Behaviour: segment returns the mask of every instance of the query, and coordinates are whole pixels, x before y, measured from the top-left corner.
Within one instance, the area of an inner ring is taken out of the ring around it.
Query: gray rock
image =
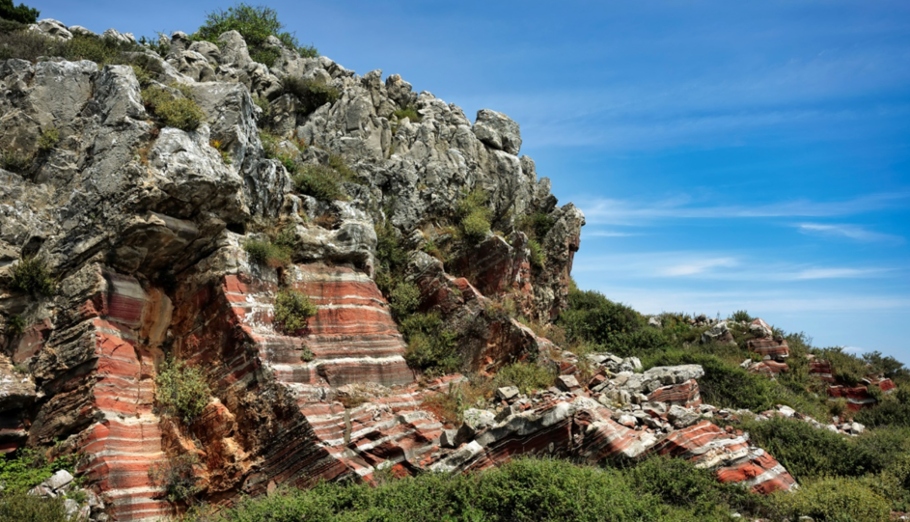
[[[562,391],[571,392],[575,391],[581,388],[580,384],[574,375],[561,375],[557,377],[556,382],[557,387]]]
[[[668,411],[667,414],[668,419],[675,428],[680,429],[696,423],[700,419],[700,415],[698,412],[676,405],[672,405]]]
[[[489,109],[481,109],[477,114],[476,122],[473,127],[473,132],[478,139],[494,149],[502,150],[510,154],[517,155],[520,149],[522,141],[518,124],[503,114]]]
[[[497,389],[496,394],[497,399],[505,401],[510,401],[518,396],[520,392],[518,388],[514,386],[508,386],[506,387],[501,387]]]
[[[56,491],[60,491],[70,484],[71,484],[74,478],[67,470],[58,470],[49,479],[45,480],[42,484]]]
[[[242,69],[253,63],[250,57],[247,45],[241,34],[233,29],[220,35],[218,39],[218,45],[221,50],[221,64],[232,66],[239,69]]]
[[[676,384],[680,384],[691,379],[698,379],[704,376],[704,369],[699,365],[691,364],[686,365],[663,367],[655,367],[648,370],[642,374],[645,379],[649,381],[653,380],[659,382],[661,386]]]
[[[37,21],[37,23],[30,26],[30,28],[46,36],[62,40],[69,40],[73,38],[72,32],[61,22],[57,20],[48,18]]]
[[[132,33],[122,33],[112,28],[110,28],[103,32],[102,35],[103,38],[110,38],[124,44],[136,44],[136,39]]]

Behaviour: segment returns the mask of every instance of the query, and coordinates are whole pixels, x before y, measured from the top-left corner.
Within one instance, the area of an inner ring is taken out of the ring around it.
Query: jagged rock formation
[[[518,125],[504,115],[484,109],[472,125],[462,111],[392,75],[382,82],[380,70],[358,76],[325,57],[305,59],[273,42],[280,55],[272,68],[253,61],[240,34],[230,32],[216,45],[173,34],[166,57],[138,49],[125,56],[138,67],[62,61],[0,61],[0,148],[32,158],[17,173],[0,169],[0,451],[65,441],[56,451],[81,451],[89,457],[79,470],[104,502],[93,510],[115,520],[153,520],[175,512],[155,472],[182,455],[193,455],[199,495],[213,502],[229,501],[242,493],[259,494],[281,484],[301,486],[339,478],[370,480],[375,470],[390,467],[399,475],[423,469],[474,470],[497,464],[519,454],[554,454],[595,462],[608,458],[637,458],[651,451],[680,456],[716,470],[721,480],[744,482],[757,492],[791,488],[792,478],[742,434],[728,433],[705,420],[697,383],[701,367],[658,368],[641,373],[638,361],[592,360],[604,369],[590,382],[578,383],[576,360],[497,307],[506,298],[527,318],[548,322],[565,307],[570,272],[585,216],[571,204],[558,208],[547,178],[538,179],[532,159],[517,155],[522,144]],[[420,312],[438,312],[457,339],[464,370],[491,372],[515,360],[550,360],[563,371],[560,387],[529,398],[504,392],[501,408],[457,437],[423,403],[430,395],[446,392],[459,375],[426,381],[405,363],[406,344],[376,283],[377,226],[385,222],[410,253],[403,275],[418,288]],[[189,425],[158,411],[154,381],[167,356],[201,369],[212,392],[202,413]],[[347,197],[328,201],[296,192],[285,161],[263,149],[260,126],[278,135],[276,146],[298,164],[317,164],[340,156],[354,174],[341,183]],[[137,70],[162,89],[174,83],[202,108],[206,120],[193,132],[159,125],[143,101]],[[451,240],[460,198],[481,188],[494,229],[475,245],[465,244],[444,262],[426,253],[431,242]],[[279,288],[294,288],[319,307],[302,337],[275,328],[275,299]],[[10,288],[14,266],[33,256],[44,260],[57,281],[54,296],[30,295]],[[290,264],[255,264],[242,245],[277,225],[291,249]],[[337,90],[338,99],[310,108],[285,88],[288,78],[317,82]],[[522,217],[542,215],[548,224],[534,253],[530,237],[516,225]],[[64,40],[86,30],[43,20],[34,29]],[[41,137],[52,128],[60,138],[48,148]],[[110,34],[129,43],[131,35]]]

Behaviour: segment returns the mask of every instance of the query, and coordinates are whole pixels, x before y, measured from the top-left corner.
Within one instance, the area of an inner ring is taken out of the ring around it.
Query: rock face
[[[78,472],[99,498],[91,507],[117,521],[154,520],[180,513],[184,505],[167,501],[169,471],[185,461],[198,498],[226,503],[242,494],[261,494],[283,484],[305,487],[326,479],[371,480],[376,469],[391,468],[398,476],[430,469],[466,471],[492,466],[520,454],[552,454],[597,462],[609,458],[633,459],[654,451],[681,456],[716,471],[721,480],[745,482],[757,492],[791,488],[794,483],[769,455],[704,420],[697,380],[705,372],[696,365],[641,370],[641,361],[597,353],[591,361],[598,369],[591,382],[580,381],[579,361],[563,357],[555,345],[512,317],[512,311],[545,324],[564,309],[584,215],[572,203],[558,208],[547,178],[538,179],[532,159],[517,156],[522,144],[518,125],[501,113],[482,109],[472,125],[461,109],[413,88],[396,74],[382,81],[379,70],[359,76],[326,58],[304,58],[272,41],[279,56],[272,68],[253,61],[241,35],[229,31],[214,45],[174,33],[166,57],[137,46],[123,57],[137,67],[51,60],[34,63],[13,59],[0,62],[0,150],[28,159],[0,172],[0,449],[4,454],[26,445],[87,454]],[[400,276],[416,288],[416,310],[437,314],[454,337],[466,371],[494,372],[509,362],[538,360],[560,370],[560,387],[529,398],[502,387],[498,411],[477,410],[459,430],[447,430],[430,403],[464,378],[459,373],[431,380],[416,374],[405,361],[407,347],[378,284],[385,226],[408,254]],[[186,421],[161,409],[155,380],[169,357],[200,371],[210,390],[198,417]],[[192,132],[162,125],[142,102],[141,82],[178,92],[201,107],[205,120]],[[475,244],[458,244],[459,201],[471,192],[482,193],[493,230]],[[319,198],[296,191],[289,167],[338,164],[340,195]],[[278,291],[299,291],[317,311],[293,336],[275,327]],[[27,294],[10,285],[16,264],[41,259],[54,279],[53,295]],[[280,77],[313,81],[339,94],[318,107],[306,107]],[[246,246],[267,236],[281,244],[289,260],[253,260]],[[62,40],[88,31],[44,19],[33,29]],[[427,253],[435,240],[457,244],[443,262]],[[527,217],[549,223],[545,230],[529,232],[519,225]],[[104,35],[132,46],[134,37],[111,30]],[[265,148],[258,132],[263,127],[276,134]]]

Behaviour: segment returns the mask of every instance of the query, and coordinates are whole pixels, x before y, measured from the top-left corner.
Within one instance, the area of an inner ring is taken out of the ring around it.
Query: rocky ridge
[[[227,503],[241,494],[261,494],[283,484],[305,487],[318,481],[348,478],[369,481],[380,468],[408,475],[422,470],[471,471],[497,465],[519,455],[551,455],[591,462],[664,454],[689,459],[727,482],[740,482],[758,492],[793,489],[795,481],[770,455],[749,443],[748,434],[722,429],[710,421],[719,411],[701,402],[697,381],[704,371],[697,365],[641,369],[640,362],[603,353],[588,357],[595,374],[583,378],[578,359],[502,311],[506,301],[528,319],[547,322],[565,308],[571,268],[585,216],[570,203],[560,207],[530,158],[522,155],[519,125],[500,113],[482,109],[473,124],[460,109],[379,70],[359,76],[325,57],[304,58],[272,41],[280,56],[271,68],[253,61],[240,34],[229,31],[216,43],[191,41],[181,32],[169,38],[165,57],[141,47],[125,55],[133,66],[57,60],[0,62],[0,147],[33,159],[18,171],[0,170],[0,450],[10,452],[25,445],[86,455],[78,471],[101,499],[90,506],[93,520],[155,520],[181,509],[154,475],[183,455],[191,455],[196,497]],[[457,373],[433,379],[417,374],[406,362],[407,345],[377,281],[381,227],[387,225],[409,255],[402,276],[419,290],[418,311],[437,313],[456,338],[463,372],[492,372],[512,361],[534,361],[560,369],[556,387],[527,396],[505,387],[485,408],[467,411],[462,426],[447,425],[426,404],[428,397],[447,393],[465,377]],[[156,377],[167,356],[201,369],[212,392],[202,413],[189,425],[161,412],[155,400]],[[181,91],[204,111],[204,122],[192,132],[161,125],[141,97],[148,85]],[[460,245],[445,261],[431,255],[431,246],[454,241],[459,200],[480,189],[493,228],[474,244]],[[296,191],[290,166],[323,164],[340,156],[353,174],[342,183],[345,197],[328,201]],[[275,325],[275,296],[284,287],[302,291],[318,308],[304,335],[290,334]],[[44,261],[57,282],[53,296],[34,295],[10,288],[15,267],[34,256]],[[244,244],[278,227],[291,247],[290,262],[277,266],[253,262]],[[311,108],[286,88],[289,77],[335,88],[338,98]],[[64,40],[86,30],[43,19],[33,29]],[[547,229],[534,239],[517,224],[527,216],[543,216]],[[784,357],[786,345],[772,339],[751,348],[771,359]],[[262,143],[263,126],[276,136],[274,150]],[[51,128],[59,138],[49,149],[40,140]],[[107,35],[134,44],[131,36],[113,32]]]

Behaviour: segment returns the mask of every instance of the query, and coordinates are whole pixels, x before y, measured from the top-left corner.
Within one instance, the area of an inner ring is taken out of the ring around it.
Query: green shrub
[[[543,269],[545,265],[545,257],[540,243],[536,239],[530,238],[528,240],[528,244],[530,255],[529,260],[532,267],[538,269]]]
[[[269,36],[275,36],[287,47],[298,52],[301,56],[308,57],[318,56],[317,50],[311,46],[301,46],[295,35],[281,30],[285,27],[278,19],[277,12],[273,9],[263,6],[252,6],[240,3],[226,10],[219,10],[208,13],[205,23],[190,38],[194,40],[205,40],[213,42],[217,42],[218,37],[225,32],[235,30],[241,34],[249,47],[251,57],[257,56],[261,59],[267,59],[271,58],[271,62],[259,62],[271,67],[278,55],[267,47],[266,42]]]
[[[309,114],[327,103],[334,103],[340,98],[340,92],[336,88],[320,80],[295,77],[288,76],[281,79],[283,91],[293,95],[299,100],[300,104],[298,111],[301,114]]]
[[[268,241],[251,239],[244,242],[243,247],[247,253],[251,262],[261,265],[265,265],[276,268],[290,264],[292,249],[285,245],[281,245]]]
[[[42,259],[35,256],[22,258],[12,269],[10,288],[14,290],[28,293],[34,296],[40,295],[49,296],[53,295],[55,288],[55,283],[48,270],[46,262]]]
[[[871,408],[865,408],[856,414],[855,420],[869,427],[893,426],[894,427],[910,427],[910,392],[904,387],[902,387],[884,398],[879,404]]]
[[[64,503],[66,499],[62,496],[54,498],[45,498],[34,495],[30,495],[23,491],[8,492],[4,491],[0,498],[0,521],[9,522],[67,522],[73,519],[66,512]]]
[[[317,314],[317,308],[309,299],[307,295],[299,291],[291,289],[283,289],[278,292],[275,300],[274,311],[274,320],[278,328],[284,332],[291,335],[297,334],[306,329],[308,319]]]
[[[464,194],[456,204],[456,215],[460,232],[463,239],[472,244],[480,243],[491,230],[490,220],[492,212],[487,206],[489,195],[482,189],[476,188],[470,192]]]
[[[522,394],[526,394],[536,390],[545,389],[553,385],[557,376],[554,368],[533,363],[517,362],[501,368],[494,378],[494,381],[497,387],[510,386],[514,386],[518,387]]]
[[[177,95],[171,90],[156,86],[150,86],[142,91],[143,102],[151,113],[162,121],[165,126],[173,127],[188,131],[195,130],[205,119],[205,114],[195,101],[182,96],[185,89],[181,90],[181,96]]]
[[[522,216],[517,223],[517,228],[530,237],[535,239],[540,242],[544,240],[546,236],[555,224],[556,220],[548,214],[543,212],[535,212],[528,215]]]
[[[21,3],[17,6],[14,5],[12,0],[0,0],[0,18],[24,24],[34,24],[40,14],[39,10],[32,8]]]
[[[829,477],[803,484],[799,490],[790,494],[778,494],[774,497],[782,511],[794,519],[800,516],[810,516],[816,521],[845,522],[887,522],[890,518],[890,509],[888,501],[877,494],[859,480],[839,477]]]
[[[26,323],[22,316],[18,315],[14,315],[9,318],[7,325],[7,333],[13,335],[18,335],[23,333],[26,327]]]
[[[401,323],[401,331],[408,345],[404,356],[409,365],[430,375],[439,375],[451,373],[460,369],[462,362],[461,357],[457,350],[456,335],[445,328],[439,315],[435,312],[427,314],[413,314],[404,319]]]
[[[840,347],[832,347],[821,349],[811,349],[812,353],[821,359],[829,361],[832,366],[834,377],[838,383],[850,386],[855,386],[859,384],[866,375],[870,373],[870,368],[862,359],[846,352]]]
[[[390,294],[389,299],[390,307],[394,317],[400,321],[416,311],[420,304],[420,291],[416,284],[408,281],[404,281],[397,284]]]
[[[567,338],[570,343],[586,341],[601,345],[609,349],[621,348],[618,337],[624,334],[629,334],[643,328],[644,322],[641,316],[633,309],[625,305],[611,301],[597,291],[582,291],[573,288],[568,295],[569,308],[559,316],[559,322],[566,330]]]
[[[749,314],[746,310],[738,310],[732,314],[730,320],[738,322],[751,322],[754,320]]]
[[[59,132],[56,128],[49,128],[44,130],[38,140],[38,149],[40,153],[46,153],[53,149],[56,146],[60,139]]]
[[[162,363],[155,380],[156,386],[156,400],[160,409],[164,414],[180,417],[185,423],[190,424],[200,415],[208,403],[211,392],[203,373],[199,368],[187,366],[183,361],[168,359]]]
[[[392,114],[399,120],[404,118],[408,118],[410,122],[416,123],[421,121],[421,117],[417,111],[416,107],[412,106],[408,106],[403,108],[397,109]]]
[[[318,164],[305,164],[300,167],[297,174],[293,178],[293,180],[296,190],[304,194],[312,196],[316,199],[329,202],[339,200],[347,200],[347,195],[343,190],[339,173],[334,169],[329,166]]]
[[[0,151],[0,168],[11,172],[22,173],[28,170],[34,161],[34,157],[27,154],[20,150],[8,150],[4,151]]]
[[[13,455],[8,455],[4,458],[0,455],[0,483],[4,493],[26,492],[49,478],[58,470],[66,470],[73,472],[78,459],[78,455],[69,455],[61,456],[52,461],[48,461],[41,450],[26,448],[21,448]]]
[[[149,470],[149,477],[157,486],[164,489],[167,500],[174,503],[192,501],[201,490],[197,483],[194,468],[199,462],[195,454],[189,453],[168,458],[164,463],[156,465]]]

